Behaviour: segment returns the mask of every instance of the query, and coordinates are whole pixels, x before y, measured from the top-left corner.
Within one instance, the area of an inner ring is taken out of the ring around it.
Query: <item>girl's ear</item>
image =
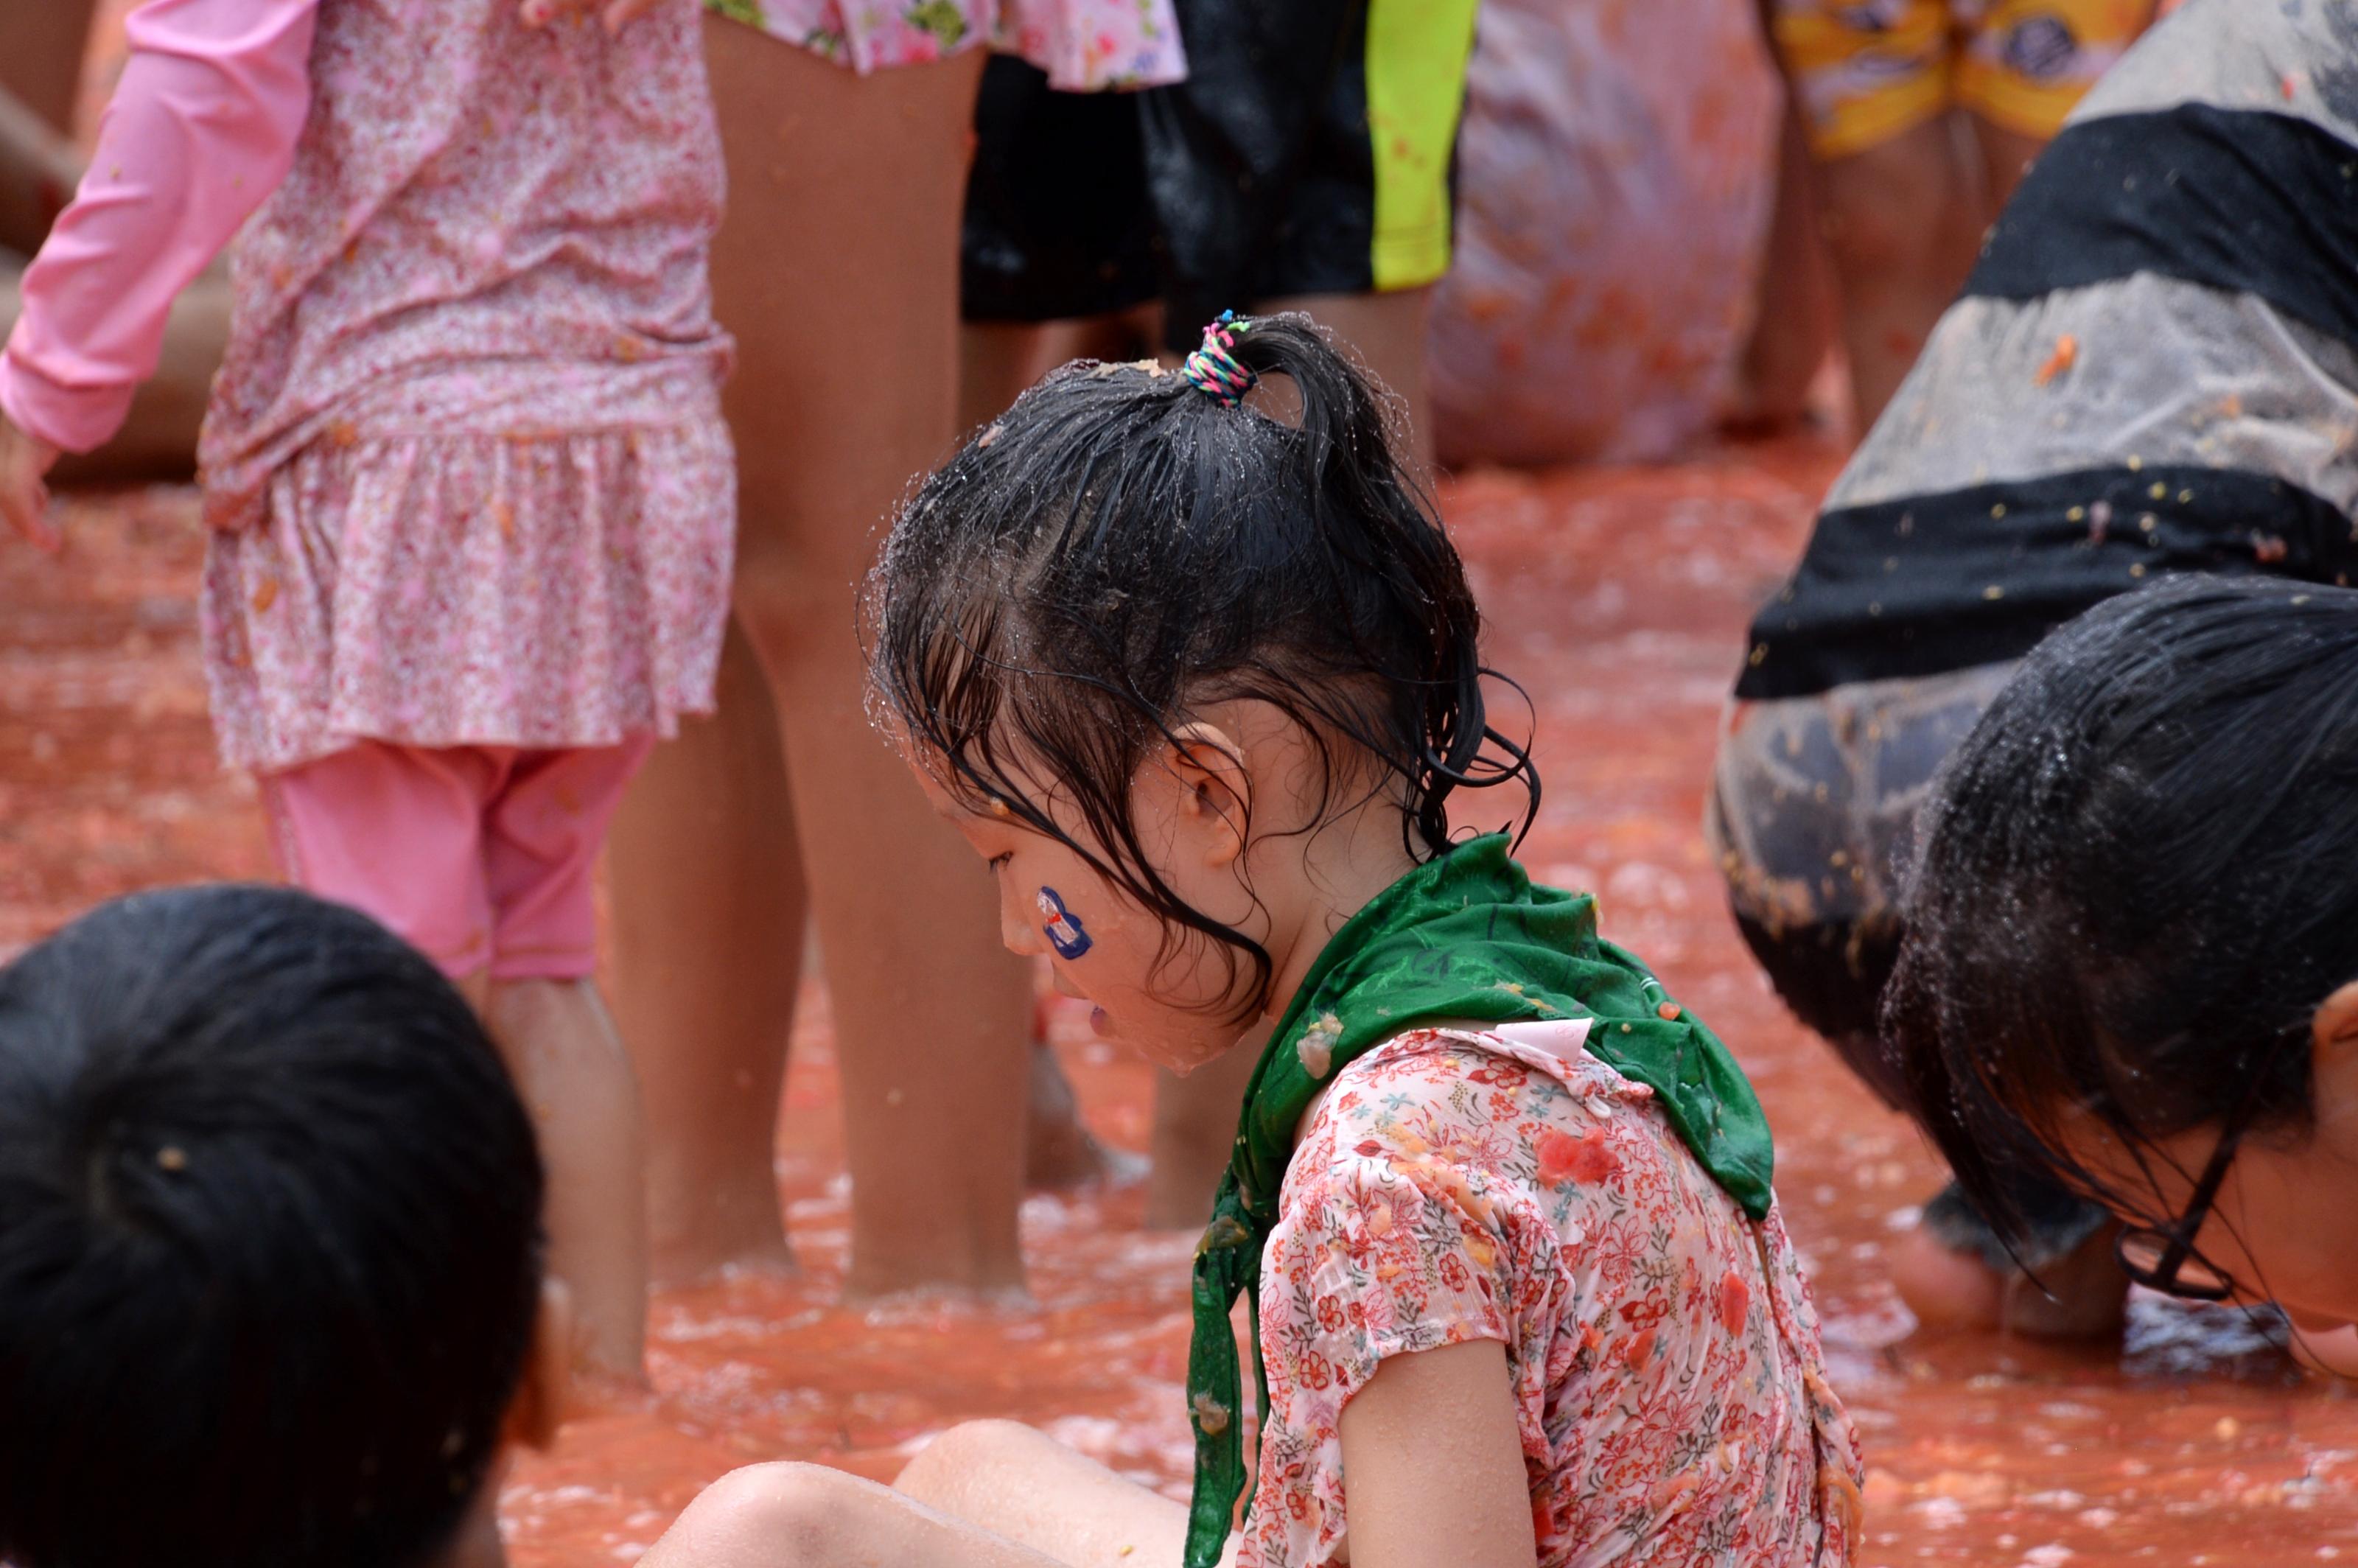
[[[2358,979],[2342,985],[2319,1004],[2312,1017],[2311,1104],[2320,1132],[2336,1132],[2358,1145]]]
[[[2321,1080],[2331,1068],[2348,1064],[2358,1066],[2358,980],[2353,980],[2337,989],[2319,1005],[2312,1019],[2312,1036],[2316,1073]]]
[[[1245,849],[1251,794],[1250,778],[1243,750],[1235,737],[1216,724],[1194,720],[1176,729],[1166,764],[1179,792],[1177,818],[1203,838],[1207,865],[1228,865],[1241,858]]]

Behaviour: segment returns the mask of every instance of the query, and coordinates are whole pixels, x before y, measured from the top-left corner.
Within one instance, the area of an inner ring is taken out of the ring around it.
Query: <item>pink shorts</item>
[[[595,971],[594,862],[623,791],[653,743],[644,735],[613,746],[546,750],[495,747],[427,749],[366,741],[311,762],[260,776],[276,852],[287,879],[315,894],[361,909],[416,946],[455,979],[488,971],[494,979],[580,979]]]

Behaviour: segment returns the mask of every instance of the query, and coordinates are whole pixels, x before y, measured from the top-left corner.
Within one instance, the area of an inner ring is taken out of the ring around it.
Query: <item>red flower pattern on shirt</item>
[[[1271,1401],[1238,1568],[1313,1568],[1347,1561],[1347,1512],[1338,1427],[1341,1410],[1386,1357],[1476,1339],[1503,1341],[1514,1388],[1541,1563],[1825,1568],[1850,1561],[1863,1465],[1849,1422],[1826,1385],[1813,1309],[1779,1215],[1755,1224],[1685,1150],[1646,1089],[1583,1053],[1566,1058],[1489,1033],[1417,1029],[1342,1068],[1295,1152],[1264,1259],[1258,1309]]]

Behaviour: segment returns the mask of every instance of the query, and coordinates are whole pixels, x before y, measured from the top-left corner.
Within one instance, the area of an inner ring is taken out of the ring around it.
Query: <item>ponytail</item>
[[[1541,790],[1528,751],[1487,721],[1477,611],[1460,562],[1422,490],[1397,456],[1392,422],[1377,389],[1305,317],[1223,318],[1179,374],[1146,365],[1074,363],[1049,376],[923,483],[899,518],[865,591],[863,619],[879,713],[970,804],[999,800],[1033,827],[1065,841],[1166,924],[1213,937],[1254,971],[1238,1014],[1262,1005],[1271,977],[1269,955],[1242,932],[1195,911],[1161,881],[1139,843],[1127,804],[1137,769],[1203,706],[1243,697],[1271,703],[1303,727],[1325,764],[1318,820],[1387,790],[1401,806],[1403,845],[1421,862],[1449,848],[1451,795],[1518,781],[1526,797],[1515,827],[1527,828]],[[1053,824],[1025,783],[1052,778],[1077,806],[1089,832],[1070,838]],[[1291,416],[1273,417],[1271,376],[1292,384]]]

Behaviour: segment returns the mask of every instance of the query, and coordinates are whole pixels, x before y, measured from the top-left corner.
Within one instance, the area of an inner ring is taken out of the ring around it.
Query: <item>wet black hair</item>
[[[445,1548],[488,1476],[527,1355],[540,1297],[542,1170],[530,1121],[483,1029],[459,992],[424,958],[362,914],[283,888],[211,886],[148,892],[100,907],[0,969],[0,1560],[27,1568],[414,1568]]]
[[[1920,859],[1904,899],[1905,936],[1883,1004],[1883,1037],[1909,1108],[1930,1131],[1969,1195],[2001,1226],[2023,1233],[2008,1201],[2028,1173],[2061,1183],[2143,1224],[2167,1223],[2151,1191],[2123,1190],[2071,1157],[2058,1133],[2068,1112],[2086,1112],[2147,1160],[2157,1140],[2222,1123],[2239,1108],[2253,1130],[2300,1135],[2312,1124],[2311,1024],[2318,1005],[2358,974],[2358,591],[2282,581],[2193,577],[2112,600],[2051,635],[2030,654],[1946,764],[1922,821]]]
[[[1535,812],[1541,783],[1526,752],[1486,718],[1477,610],[1460,561],[1427,498],[1399,456],[1380,395],[1304,316],[1282,314],[1239,323],[1232,353],[1250,372],[1291,381],[1299,416],[1278,419],[1255,406],[1226,406],[1182,376],[1145,364],[1071,363],[1047,377],[923,482],[899,516],[866,589],[863,619],[877,715],[961,801],[979,810],[999,800],[1022,824],[1067,844],[1163,924],[1166,957],[1192,931],[1250,968],[1234,1011],[1247,1017],[1268,1000],[1270,956],[1245,934],[1189,906],[1159,876],[1138,838],[1129,805],[1136,772],[1192,715],[1224,700],[1270,702],[1313,737],[1325,773],[1314,819],[1283,830],[1311,832],[1337,813],[1336,793],[1361,785],[1397,795],[1407,849],[1420,861],[1447,849],[1452,793],[1520,780]],[[1070,801],[1087,830],[1068,837],[1039,798],[1043,781]]]

